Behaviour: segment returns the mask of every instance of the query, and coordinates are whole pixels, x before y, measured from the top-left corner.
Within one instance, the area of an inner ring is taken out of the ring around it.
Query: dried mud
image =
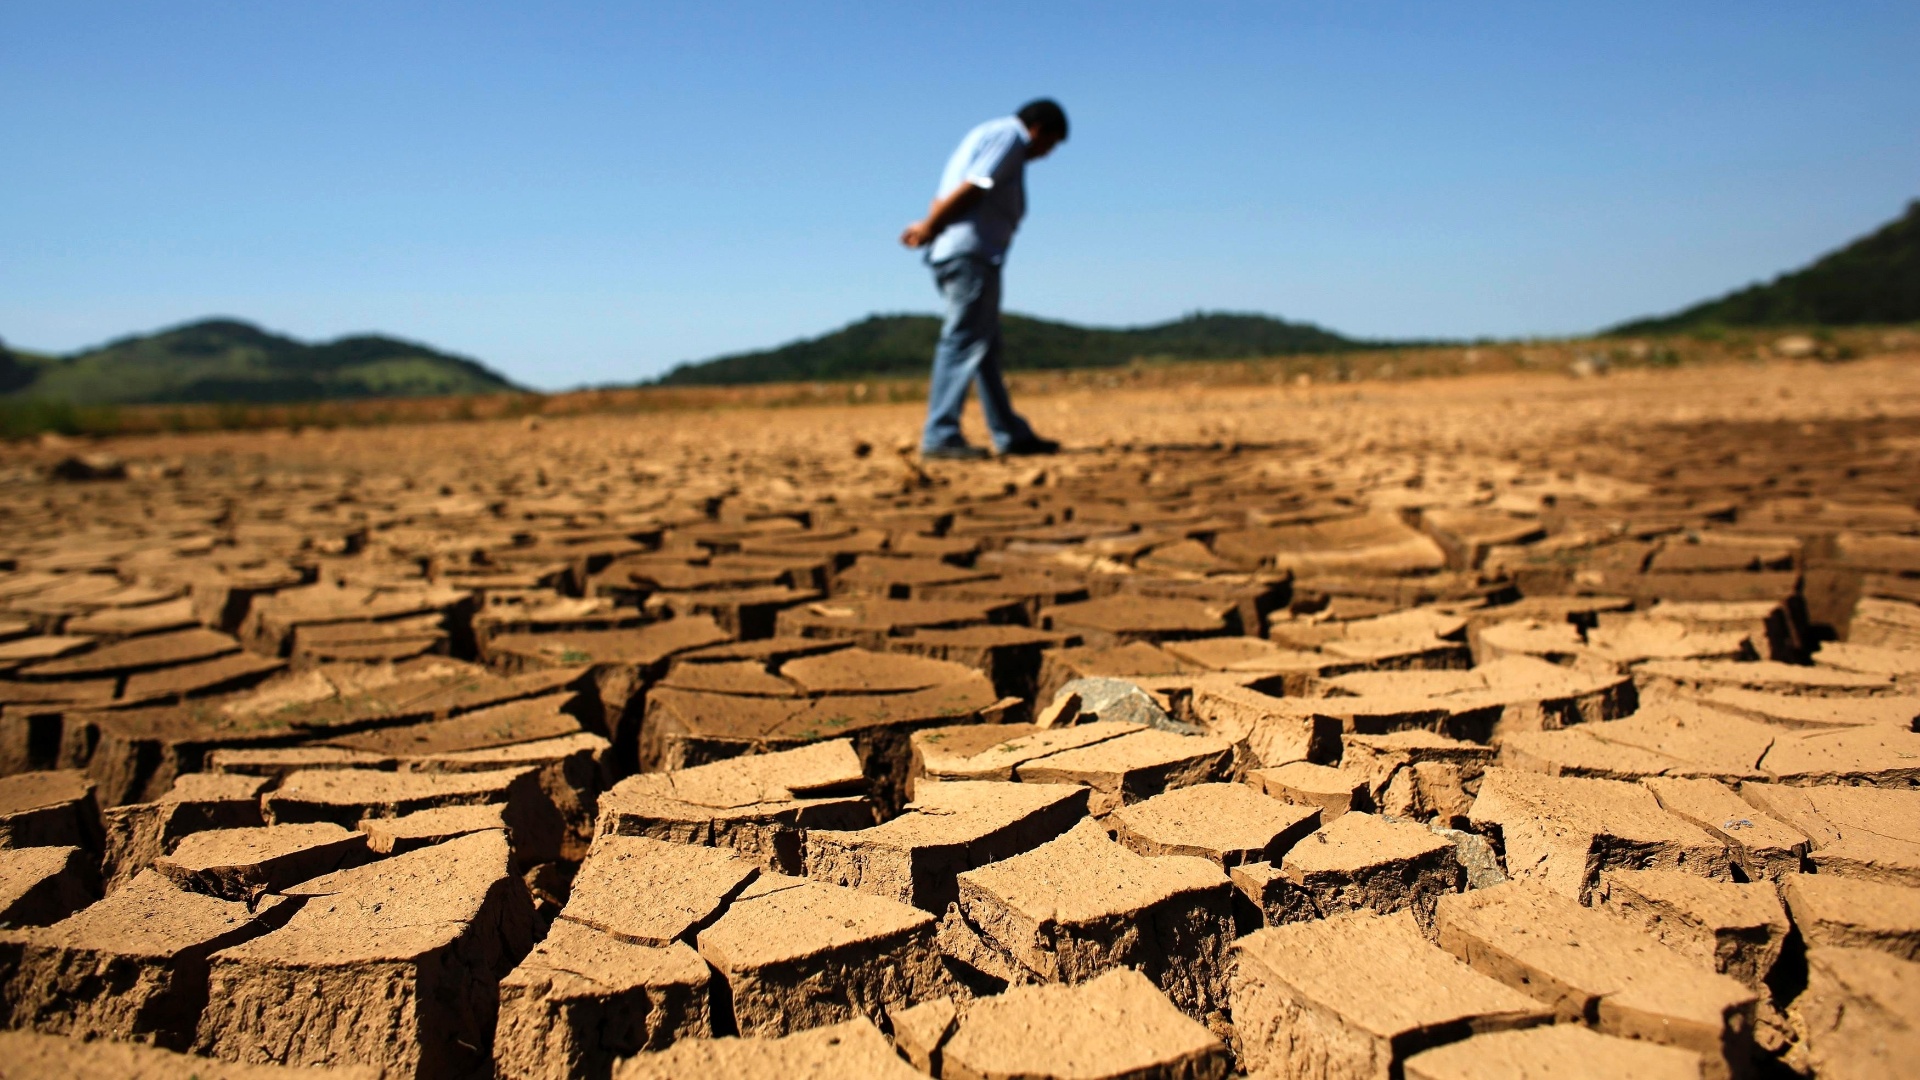
[[[1074,389],[1022,402],[1036,426],[1068,444],[1058,457],[918,463],[909,405],[759,409],[122,438],[83,448],[115,469],[62,468],[81,449],[52,440],[0,450],[0,1027],[0,1075],[669,1077],[834,1075],[976,1077],[1895,1076],[1920,1044],[1920,368],[1892,355],[1837,365],[1780,362],[1570,378],[1504,374],[1419,383]]]

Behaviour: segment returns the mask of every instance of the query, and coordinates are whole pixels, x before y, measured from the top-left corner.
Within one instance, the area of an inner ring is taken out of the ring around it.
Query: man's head
[[[1058,103],[1050,99],[1040,98],[1023,105],[1016,114],[1027,130],[1030,141],[1025,155],[1030,161],[1044,157],[1058,144],[1067,140],[1068,134],[1068,122],[1064,111]]]

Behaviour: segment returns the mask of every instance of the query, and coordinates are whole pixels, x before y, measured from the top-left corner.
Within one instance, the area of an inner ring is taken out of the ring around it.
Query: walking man
[[[1057,102],[1043,98],[1024,105],[1016,115],[988,121],[969,131],[949,160],[927,217],[906,227],[900,239],[909,248],[923,249],[947,308],[932,366],[928,414],[920,446],[922,458],[981,459],[989,456],[985,449],[967,444],[960,432],[960,419],[969,383],[975,385],[995,449],[1003,455],[1052,454],[1060,449],[1057,442],[1039,437],[1013,408],[1002,376],[1001,297],[1002,266],[1014,232],[1025,213],[1024,166],[1043,157],[1068,136],[1068,120]]]

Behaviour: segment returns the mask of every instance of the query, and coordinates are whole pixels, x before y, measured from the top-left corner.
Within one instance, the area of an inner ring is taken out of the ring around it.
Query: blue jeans
[[[922,440],[923,450],[965,446],[959,425],[969,383],[977,387],[985,420],[997,450],[1031,440],[1035,436],[1025,420],[1014,411],[1001,373],[1002,340],[1000,323],[1001,267],[984,259],[959,256],[931,265],[935,279],[948,307],[934,356],[929,392],[929,409]]]

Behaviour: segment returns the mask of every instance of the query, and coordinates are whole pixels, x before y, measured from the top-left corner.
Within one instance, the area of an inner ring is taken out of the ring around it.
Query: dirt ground
[[[721,409],[24,442],[0,452],[0,1075],[275,1075],[298,1066],[375,1076],[1423,1077],[1900,1076],[1920,1037],[1920,369],[1906,355],[1425,380],[1172,386],[1069,384],[1016,402],[1063,454],[973,463],[917,461],[917,403]]]
[[[1920,409],[1920,369],[1910,353],[1836,365],[1788,361],[1754,362],[1674,370],[1636,369],[1582,380],[1555,373],[1515,373],[1395,382],[1269,386],[1068,388],[1017,401],[1036,428],[1060,438],[1072,451],[1051,470],[1068,476],[1089,452],[1219,444],[1254,451],[1280,443],[1329,457],[1377,451],[1565,453],[1618,432],[1722,424],[1905,423]],[[812,469],[825,470],[841,488],[801,491],[806,500],[889,489],[900,473],[892,466],[900,450],[916,444],[922,407],[914,403],[525,418],[364,428],[146,436],[10,447],[0,460],[17,469],[49,465],[79,448],[168,465],[226,457],[259,471],[352,468],[380,475],[423,478],[468,469],[476,481],[519,477],[527,467],[560,469],[548,481],[561,486],[611,471],[669,486],[797,482]],[[968,438],[985,446],[985,433],[971,405],[967,417]],[[935,470],[964,485],[979,467]],[[876,451],[870,459],[852,456],[862,443]],[[1023,473],[1032,462],[1009,462],[1006,467]]]

